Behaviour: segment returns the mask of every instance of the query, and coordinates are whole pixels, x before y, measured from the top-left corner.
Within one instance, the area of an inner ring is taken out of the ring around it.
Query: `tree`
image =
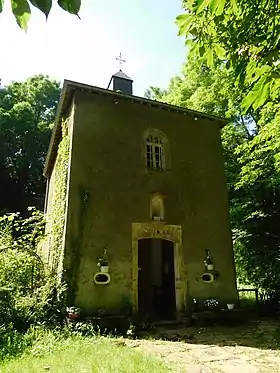
[[[210,68],[216,58],[223,61],[226,67],[234,73],[236,80],[243,91],[247,91],[243,103],[243,109],[245,113],[252,105],[254,110],[260,108],[271,98],[279,96],[280,84],[280,6],[278,0],[233,0],[229,1],[221,0],[187,0],[183,1],[186,13],[176,17],[179,28],[179,34],[186,36],[186,42],[190,47],[190,54],[202,56]]]
[[[233,235],[236,252],[236,258],[239,270],[239,274],[241,278],[246,278],[251,282],[265,289],[273,291],[280,288],[280,281],[279,277],[280,269],[280,235],[279,231],[280,217],[280,150],[279,111],[280,105],[278,105],[278,115],[260,128],[257,134],[248,142],[237,148],[237,152],[241,169],[238,180],[235,186],[236,194],[231,204],[232,208],[231,214],[232,218]]]
[[[279,273],[280,269],[280,234],[278,229],[280,222],[280,147],[279,114],[280,104],[274,99],[268,102],[256,111],[251,108],[245,116],[241,108],[243,98],[246,94],[246,88],[242,89],[235,81],[235,74],[216,58],[210,68],[203,62],[203,58],[196,58],[192,54],[187,60],[183,68],[182,74],[172,79],[167,90],[151,87],[147,93],[150,98],[225,117],[229,119],[229,124],[222,129],[222,142],[229,195],[231,224],[233,233],[235,255],[239,280],[272,291],[280,287]]]
[[[23,83],[15,82],[0,90],[0,177],[1,181],[0,188],[0,211],[5,209],[10,212],[19,211],[24,212],[28,206],[32,205],[42,208],[45,191],[45,185],[42,173],[45,160],[51,132],[51,127],[54,120],[56,108],[58,101],[60,92],[59,83],[51,80],[44,76],[40,75],[29,78]]]
[[[28,22],[30,18],[31,13],[31,9],[30,5],[34,6],[43,12],[47,18],[51,9],[53,4],[53,0],[10,0],[13,13],[16,19],[19,26],[25,30],[27,29]],[[57,2],[60,7],[64,10],[72,14],[78,15],[80,8],[81,4],[81,0],[58,0]],[[0,13],[3,11],[4,0],[0,0]]]

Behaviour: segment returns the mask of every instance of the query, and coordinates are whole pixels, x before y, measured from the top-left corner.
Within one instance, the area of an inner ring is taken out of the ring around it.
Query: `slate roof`
[[[113,75],[113,77],[117,77],[132,81],[134,81],[129,77],[123,72],[121,71],[123,70],[119,70],[118,72]]]

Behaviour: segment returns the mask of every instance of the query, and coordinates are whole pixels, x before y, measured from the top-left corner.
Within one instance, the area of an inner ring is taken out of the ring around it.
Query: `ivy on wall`
[[[69,162],[70,138],[68,128],[68,120],[64,120],[61,125],[62,127],[62,138],[58,148],[57,156],[54,171],[54,181],[55,179],[54,188],[53,201],[52,203],[53,207],[50,216],[50,235],[49,248],[52,258],[52,268],[55,272],[59,269],[58,267],[63,255],[62,251],[63,245],[63,237],[65,222],[66,203],[67,191],[67,185]]]
[[[78,283],[77,279],[79,274],[81,259],[81,249],[83,242],[84,235],[84,231],[86,219],[90,196],[89,191],[80,184],[78,191],[79,197],[79,212],[77,212],[78,216],[78,235],[72,234],[71,237],[71,243],[70,245],[72,250],[71,255],[71,259],[69,267],[65,272],[65,279],[68,285],[67,300],[69,304],[74,304],[75,300],[78,290]]]

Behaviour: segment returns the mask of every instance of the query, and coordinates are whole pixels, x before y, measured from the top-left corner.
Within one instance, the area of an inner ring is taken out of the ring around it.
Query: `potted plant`
[[[109,271],[109,263],[107,257],[107,250],[105,247],[104,250],[103,256],[98,259],[97,265],[100,269],[100,271],[104,273],[108,273]]]
[[[204,263],[208,271],[209,270],[214,270],[214,266],[213,261],[212,254],[210,250],[204,250],[206,251],[206,254],[205,258]]]
[[[80,309],[76,307],[72,306],[71,307],[67,307],[66,309],[67,315],[69,320],[75,320],[79,318],[80,314]]]
[[[218,301],[219,300],[217,300],[213,298],[209,298],[204,301],[204,305],[205,309],[213,311],[218,310],[220,309],[220,305]]]
[[[229,310],[234,310],[234,306],[236,306],[232,303],[229,303],[228,302],[227,307]]]

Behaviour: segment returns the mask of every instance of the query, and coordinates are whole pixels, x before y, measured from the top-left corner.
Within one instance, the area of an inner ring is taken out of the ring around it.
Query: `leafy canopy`
[[[243,101],[242,108],[245,113],[251,106],[255,110],[261,107],[270,99],[278,95],[280,86],[280,3],[276,0],[232,0],[228,1],[222,0],[184,0],[183,5],[187,12],[177,17],[177,23],[179,27],[179,35],[186,36],[186,44],[190,46],[190,53],[197,56],[201,55],[209,67],[213,66],[214,60],[218,59],[224,62],[227,69],[233,71],[236,79],[242,90],[246,88],[246,95]]]
[[[271,99],[258,110],[250,109],[246,115],[242,112],[242,101],[248,91],[244,85],[236,85],[236,76],[233,69],[228,69],[215,55],[212,67],[207,66],[202,57],[191,55],[184,64],[182,74],[173,78],[167,90],[153,87],[145,94],[151,98],[211,114],[219,115],[228,118],[230,123],[222,129],[222,141],[229,196],[231,223],[238,277],[240,282],[247,282],[268,291],[274,291],[280,288],[280,234],[279,230],[280,218],[280,139],[279,120],[280,105],[279,100]]]
[[[27,30],[28,21],[29,21],[31,13],[31,5],[37,8],[44,13],[47,18],[51,9],[53,5],[53,0],[10,0],[11,4],[12,11],[15,17],[18,24],[22,29]],[[57,2],[60,7],[67,12],[73,14],[78,15],[80,8],[81,4],[81,0],[58,0]],[[2,12],[4,4],[4,0],[0,0],[0,13]]]
[[[59,83],[42,75],[30,77],[25,82],[13,82],[8,86],[0,88],[0,200],[0,215],[2,210],[13,212],[16,211],[25,211],[27,207],[32,205],[42,209],[45,190],[45,181],[42,174],[51,133],[51,127],[54,121],[55,113],[60,93]]]

